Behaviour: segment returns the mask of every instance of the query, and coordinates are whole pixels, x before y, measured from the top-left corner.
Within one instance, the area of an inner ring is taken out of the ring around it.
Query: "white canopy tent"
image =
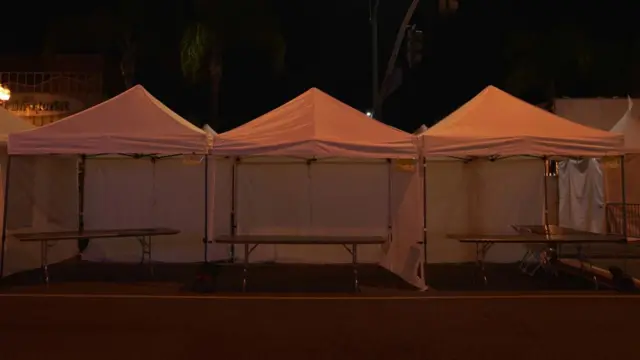
[[[418,152],[415,136],[383,124],[348,106],[317,89],[313,88],[278,108],[242,126],[217,136],[212,149],[212,155],[233,158],[224,172],[219,166],[216,176],[218,182],[225,182],[233,190],[226,199],[216,198],[217,214],[231,214],[232,221],[216,220],[216,235],[303,235],[348,236],[389,236],[390,242],[382,246],[365,246],[358,248],[360,261],[378,263],[420,288],[425,286],[421,275],[419,243],[422,231],[420,178],[414,162]],[[351,256],[340,246],[259,246],[252,255],[251,261],[266,261],[306,263],[348,263]]]
[[[180,236],[154,238],[153,261],[198,261],[203,259],[202,240],[208,236],[207,208],[204,194],[208,185],[207,156],[213,137],[180,117],[157,100],[142,87],[138,85],[113,98],[86,110],[49,125],[9,136],[8,151],[13,164],[34,158],[38,160],[52,158],[77,166],[77,173],[68,166],[63,172],[60,168],[52,178],[65,178],[67,183],[72,180],[77,190],[77,200],[73,197],[58,201],[73,217],[60,226],[67,229],[80,228],[84,229],[169,227],[181,230]],[[86,259],[97,261],[140,261],[140,249],[136,241],[124,239],[92,240],[85,252]]]
[[[544,218],[547,159],[551,157],[587,156],[596,157],[619,154],[622,143],[621,136],[577,124],[529,104],[493,86],[489,86],[457,110],[421,135],[423,143],[423,156],[427,159],[426,182],[426,196],[428,239],[428,261],[433,263],[470,261],[475,258],[475,250],[446,237],[446,233],[510,233],[512,224],[541,224]],[[521,259],[523,249],[519,246],[503,245],[494,247],[486,260],[497,262],[512,262]]]

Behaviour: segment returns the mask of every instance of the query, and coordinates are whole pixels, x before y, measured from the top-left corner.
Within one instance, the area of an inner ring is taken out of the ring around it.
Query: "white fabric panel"
[[[374,245],[359,246],[359,261],[378,263],[420,288],[423,284],[417,273],[421,263],[420,248],[415,245],[420,240],[422,225],[421,209],[422,205],[420,176],[417,168],[409,172],[401,171],[392,166],[392,197],[389,205],[389,164],[383,161],[364,163],[337,163],[333,161],[319,161],[308,164],[304,161],[278,158],[243,160],[237,171],[237,200],[238,234],[275,235],[306,235],[387,236],[390,214],[393,228],[393,242],[384,246]],[[295,263],[349,263],[352,256],[341,246],[288,245],[284,246],[258,246],[250,257],[251,262],[271,261]],[[236,246],[236,257],[243,259],[243,246]],[[221,198],[216,197],[216,208],[220,209]],[[216,196],[223,195],[220,191],[216,191]]]
[[[427,161],[426,168],[426,197],[427,257],[427,263],[451,263],[471,261],[475,259],[475,247],[463,245],[456,240],[448,239],[445,235],[453,233],[469,233],[468,211],[469,207],[468,184],[470,180],[465,171],[467,166],[461,161]]]
[[[245,161],[237,165],[236,176],[236,197],[237,233],[245,235],[308,235],[311,224],[311,218],[309,198],[310,192],[309,171],[304,162],[293,162],[289,160],[267,159],[261,164],[259,160]],[[274,261],[278,259],[277,246],[261,245],[252,252],[250,260],[255,262]],[[244,259],[243,246],[236,246],[236,257]]]
[[[392,173],[391,210],[393,229],[393,240],[389,247],[383,247],[383,257],[381,265],[400,276],[406,281],[420,288],[424,288],[424,276],[422,272],[423,256],[423,247],[417,243],[422,241],[424,216],[423,211],[423,186],[420,167],[416,165],[414,171],[403,171],[394,167]]]
[[[169,158],[153,161],[149,159],[91,159],[87,160],[85,184],[85,229],[165,227],[179,229],[180,234],[152,237],[152,260],[163,262],[197,262],[204,261],[204,245],[202,241],[204,234],[205,208],[204,185],[204,162],[197,164],[185,163],[182,158]],[[86,259],[94,261],[136,262],[141,260],[141,248],[136,238],[114,238],[112,239],[92,239],[84,255]]]
[[[389,168],[387,164],[378,162],[369,164],[329,163],[318,162],[308,165],[297,165],[307,170],[307,196],[303,200],[308,207],[309,217],[309,228],[304,232],[314,235],[376,236],[387,236],[389,205],[388,196]],[[283,262],[324,263],[347,263],[351,261],[351,256],[342,245],[324,246],[282,246],[277,248],[277,260]],[[381,247],[377,245],[363,245],[358,247],[358,257],[360,262],[376,263],[381,260]]]
[[[86,229],[135,228],[154,227],[153,217],[154,169],[152,162],[148,159],[87,159],[85,170],[85,211],[84,220]],[[141,259],[141,248],[136,238],[114,238],[112,239],[91,239],[90,243],[83,255],[84,259],[91,261],[136,262]],[[152,250],[156,256],[158,251],[155,246]]]
[[[5,246],[5,253],[4,276],[22,271],[39,268],[41,264],[40,243],[20,242],[11,235],[16,232],[58,231],[75,229],[77,225],[77,193],[76,158],[50,157],[12,157],[9,178],[10,184],[8,200],[7,235]],[[50,243],[48,254],[50,263],[55,263],[69,258],[77,254],[77,244],[73,241],[60,241]]]
[[[542,213],[544,198],[544,166],[542,160],[520,159],[507,159],[493,162],[480,160],[475,160],[465,164],[459,161],[428,161],[426,177],[427,185],[427,227],[428,231],[427,246],[428,263],[466,262],[475,260],[475,245],[460,244],[457,240],[447,238],[446,234],[484,233],[489,234],[503,234],[514,233],[510,225],[521,224],[533,225],[542,223]],[[485,259],[489,262],[514,262],[521,259],[524,249],[521,245],[503,245],[494,245]]]
[[[595,159],[585,159],[581,160],[567,160],[559,163],[559,224],[566,227],[599,233],[605,232],[605,206],[603,183],[603,175],[599,162]]]
[[[205,187],[204,160],[199,164],[184,164],[182,159],[176,158],[156,160],[154,170],[153,221],[154,227],[166,227],[178,229],[180,233],[176,235],[154,237],[152,255],[154,260],[166,262],[204,262],[204,245],[202,241],[204,237],[205,211]]]

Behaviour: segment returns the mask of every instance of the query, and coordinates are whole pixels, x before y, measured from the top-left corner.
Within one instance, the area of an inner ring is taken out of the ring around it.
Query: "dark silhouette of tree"
[[[278,73],[283,71],[286,46],[275,16],[265,0],[195,0],[193,6],[192,20],[185,30],[181,41],[181,54],[182,72],[187,79],[194,83],[205,81],[210,83],[212,90],[211,106],[212,118],[210,123],[214,128],[219,126],[221,81],[223,73],[225,57],[230,50],[240,48],[253,50],[268,55],[274,72]]]

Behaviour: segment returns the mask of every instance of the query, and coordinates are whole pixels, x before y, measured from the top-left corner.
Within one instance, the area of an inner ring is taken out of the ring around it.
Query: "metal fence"
[[[640,238],[640,204],[626,203],[628,204],[618,203],[608,203],[606,206],[606,219],[607,233],[624,235],[624,228],[625,216],[624,211],[626,208],[626,236],[633,238]]]
[[[72,95],[73,94],[102,93],[102,75],[98,73],[60,72],[0,72],[0,83],[8,87],[13,93],[21,93],[28,92]]]

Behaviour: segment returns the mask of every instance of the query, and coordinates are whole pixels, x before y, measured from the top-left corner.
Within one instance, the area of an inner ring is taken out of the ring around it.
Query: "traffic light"
[[[410,68],[418,64],[422,61],[423,45],[424,38],[423,37],[423,31],[415,29],[415,25],[412,26],[407,28],[407,32],[406,36],[407,42],[406,41],[407,61]]]

